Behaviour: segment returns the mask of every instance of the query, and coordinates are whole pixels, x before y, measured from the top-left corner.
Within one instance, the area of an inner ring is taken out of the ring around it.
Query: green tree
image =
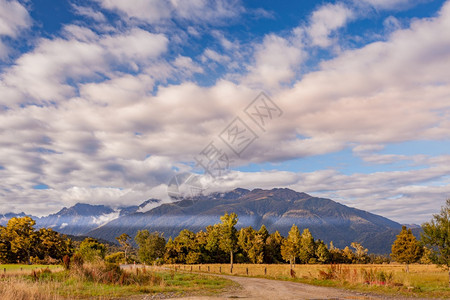
[[[329,262],[331,258],[331,255],[327,247],[324,243],[323,241],[319,240],[317,243],[317,245],[315,255],[320,263],[324,264]]]
[[[221,235],[219,241],[219,248],[224,251],[230,254],[230,267],[232,273],[233,265],[233,254],[236,250],[237,246],[237,231],[235,227],[238,221],[238,217],[236,213],[230,213],[232,214],[225,213],[225,215],[220,218],[222,223],[220,225],[220,233]]]
[[[31,264],[31,257],[37,257],[38,259],[61,260],[64,255],[73,253],[73,248],[72,241],[65,236],[62,236],[57,232],[49,228],[42,228],[38,231],[34,230],[35,221],[29,217],[22,217],[20,218],[11,218],[6,227],[0,226],[0,262],[5,263],[27,262]]]
[[[124,252],[118,252],[105,256],[105,261],[109,263],[116,263],[114,264],[123,263],[121,262],[125,261],[125,256]]]
[[[164,262],[169,264],[173,264],[177,263],[178,254],[176,250],[175,245],[173,241],[172,237],[170,237],[165,247],[164,260]]]
[[[330,262],[333,263],[351,263],[351,260],[349,261],[346,256],[344,256],[343,250],[340,249],[334,246],[333,242],[331,240],[329,249],[330,257]]]
[[[291,228],[288,234],[288,237],[284,240],[282,245],[281,248],[281,254],[284,260],[290,262],[290,267],[292,271],[293,263],[295,266],[295,259],[299,252],[300,246],[301,237],[300,234],[298,227],[294,224]]]
[[[434,214],[432,220],[423,224],[422,226],[423,232],[421,238],[424,245],[431,250],[429,257],[432,262],[447,269],[449,277],[449,287],[450,285],[450,199],[448,199],[445,205],[441,208],[441,212],[438,214]]]
[[[200,262],[201,254],[199,250],[198,244],[196,242],[196,234],[190,230],[184,229],[179,234],[173,241],[174,248],[176,253],[177,253],[177,257],[176,261],[179,263],[183,263],[194,264]]]
[[[238,238],[237,242],[239,247],[241,248],[243,253],[248,260],[250,260],[251,259],[249,253],[251,249],[253,246],[253,242],[255,238],[256,234],[255,230],[250,226],[249,227],[241,228],[238,233]]]
[[[6,235],[9,240],[11,253],[13,253],[17,261],[27,262],[31,264],[30,258],[36,251],[36,247],[38,244],[37,234],[34,228],[35,222],[32,218],[28,217],[23,217],[19,218],[11,218],[8,222],[6,229]]]
[[[12,254],[11,249],[10,238],[8,235],[7,228],[2,226],[0,226],[0,263],[8,263],[13,262]]]
[[[41,228],[37,233],[38,244],[37,247],[38,250],[36,254],[40,259],[44,259],[49,258],[51,259],[62,260],[65,255],[70,255],[73,253],[73,249],[72,240],[50,228]]]
[[[257,234],[260,235],[265,244],[267,239],[270,235],[265,225],[262,225],[258,231]]]
[[[392,245],[391,250],[392,250],[391,257],[397,262],[406,264],[406,272],[409,272],[409,264],[417,262],[421,257],[423,253],[423,247],[411,232],[411,229],[407,229],[406,226],[402,226],[402,231],[398,234],[396,239]]]
[[[356,242],[352,242],[351,245],[351,247],[355,249],[354,255],[355,257],[355,263],[363,264],[368,262],[369,258],[368,253],[368,249],[364,248],[361,244]]]
[[[131,246],[130,240],[131,242],[131,237],[127,234],[126,233],[122,233],[120,236],[116,237],[117,242],[118,241],[122,248],[124,253],[124,262],[126,263],[128,262],[127,258],[127,254],[128,250]]]
[[[264,259],[266,263],[280,263],[284,260],[281,254],[281,247],[284,241],[284,239],[278,231],[274,233],[270,234],[268,238],[266,240],[266,244],[264,254]]]
[[[135,241],[138,245],[139,249],[138,250],[138,254],[139,258],[142,262],[150,264],[154,262],[156,259],[164,257],[165,249],[166,242],[164,238],[161,233],[155,232],[151,233],[147,230],[140,230],[135,237]]]
[[[260,264],[264,262],[264,247],[265,245],[263,236],[259,234],[256,234],[254,239],[252,243],[252,246],[248,254],[249,257],[252,263],[256,263]]]
[[[306,263],[313,263],[315,260],[315,253],[316,247],[314,239],[308,228],[306,228],[302,233],[300,241],[300,246],[298,251],[298,255],[300,259],[301,262]]]
[[[207,232],[201,230],[195,234],[195,239],[197,250],[200,254],[199,262],[203,263],[208,262],[211,258],[209,255],[207,249],[206,251],[207,241]]]
[[[82,259],[87,262],[93,262],[99,260],[104,260],[107,249],[105,245],[92,238],[86,238],[80,244],[77,252],[81,255]]]
[[[342,250],[343,263],[351,263],[355,262],[355,259],[356,257],[353,251],[347,246]]]
[[[206,227],[206,242],[205,249],[207,252],[206,256],[210,259],[210,262],[218,263],[222,263],[226,262],[228,258],[228,254],[219,247],[221,235],[220,231],[221,231],[221,224],[216,224],[214,225],[210,225]]]

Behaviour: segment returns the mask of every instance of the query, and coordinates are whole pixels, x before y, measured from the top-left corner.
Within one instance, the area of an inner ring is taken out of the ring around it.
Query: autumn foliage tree
[[[290,262],[291,270],[292,270],[293,263],[295,266],[295,260],[299,252],[301,239],[300,232],[297,226],[294,224],[291,228],[288,234],[288,237],[284,240],[282,245],[281,246],[281,254],[284,260]]]
[[[35,221],[31,218],[27,216],[19,218],[11,218],[5,227],[0,226],[0,262],[5,263],[9,263],[22,262],[31,263],[31,259],[54,261],[61,261],[64,256],[73,253],[73,248],[72,241],[65,236],[61,235],[50,228],[42,228],[38,230],[35,229]]]
[[[221,217],[220,232],[219,248],[224,251],[230,254],[230,267],[232,272],[233,266],[233,254],[236,250],[237,246],[237,231],[235,227],[238,221],[237,213],[233,213],[229,214],[227,213]]]
[[[407,229],[406,226],[402,226],[402,230],[398,235],[392,246],[392,252],[391,256],[395,261],[406,264],[406,272],[409,272],[409,264],[417,262],[422,256],[423,252],[423,248],[419,242],[412,233],[411,229]]]

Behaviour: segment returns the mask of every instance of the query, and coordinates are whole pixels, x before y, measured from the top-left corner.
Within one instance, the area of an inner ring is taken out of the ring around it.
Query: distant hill
[[[0,226],[5,226],[7,224],[8,220],[14,217],[21,217],[28,216],[23,212],[19,213],[12,213],[0,214]]]
[[[30,216],[36,220],[36,227],[50,227],[59,232],[75,236],[90,236],[116,243],[115,237],[123,233],[134,237],[138,230],[147,229],[151,231],[163,232],[165,237],[175,237],[184,228],[194,231],[204,230],[206,226],[220,222],[220,217],[226,212],[234,212],[238,214],[239,220],[237,228],[251,226],[258,230],[263,223],[271,233],[277,230],[285,237],[293,223],[301,229],[309,228],[315,238],[324,240],[327,244],[332,240],[335,246],[342,247],[349,246],[353,241],[360,242],[373,253],[390,253],[392,243],[401,229],[401,224],[375,214],[346,206],[329,199],[315,197],[288,189],[279,189],[265,190],[259,189],[249,190],[239,188],[228,192],[200,196],[174,203],[163,204],[157,199],[150,199],[139,205],[120,207],[116,209],[103,205],[77,204],[68,208],[64,207],[59,212],[41,217]],[[27,215],[23,212],[19,214],[10,213],[0,216],[0,225],[5,225],[9,219],[16,216],[21,217]],[[416,236],[420,235],[421,228],[416,225],[408,225]]]
[[[44,227],[53,229],[61,233],[71,235],[73,236],[84,235],[90,231],[116,218],[141,211],[145,211],[160,205],[160,200],[154,199],[150,199],[139,205],[119,207],[118,209],[114,209],[108,206],[102,205],[95,205],[80,203],[68,208],[64,207],[59,211],[53,214],[47,216],[39,217],[28,215],[23,212],[18,214],[14,213],[8,213],[0,216],[0,225],[5,226],[10,218],[16,217],[31,216],[36,222],[36,227],[40,228]]]
[[[125,232],[134,237],[138,230],[147,229],[151,231],[163,232],[165,237],[175,237],[181,230],[186,228],[195,232],[200,230],[204,230],[206,226],[220,222],[220,216],[227,212],[234,212],[238,214],[239,220],[237,227],[251,226],[257,229],[264,223],[270,232],[278,230],[282,235],[286,236],[291,226],[295,223],[300,229],[309,228],[315,238],[319,238],[328,243],[333,240],[335,246],[340,247],[348,246],[353,241],[360,242],[373,253],[389,253],[391,245],[401,229],[401,224],[380,216],[361,210],[348,207],[329,199],[315,197],[288,189],[276,189],[268,190],[256,189],[251,191],[244,189],[236,189],[226,193],[216,193],[206,196],[201,196],[175,203],[163,204],[146,212],[137,212],[121,216],[87,233],[87,235],[112,241],[117,236]]]

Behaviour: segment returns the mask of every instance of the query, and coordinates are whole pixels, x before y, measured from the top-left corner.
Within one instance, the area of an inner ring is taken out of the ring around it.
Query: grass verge
[[[281,265],[273,265],[235,264],[231,274],[229,264],[207,264],[205,265],[172,265],[171,268],[180,270],[210,273],[219,273],[229,275],[246,276],[263,278],[298,282],[320,286],[341,288],[366,293],[371,293],[392,296],[399,296],[429,298],[443,298],[450,299],[450,289],[448,285],[448,273],[434,265],[410,265],[410,272],[406,274],[404,265],[397,264],[361,265],[295,265],[295,277],[290,277],[290,266],[285,264]]]

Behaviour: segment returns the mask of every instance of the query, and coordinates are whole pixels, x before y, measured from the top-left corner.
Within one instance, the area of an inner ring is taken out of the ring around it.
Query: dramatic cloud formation
[[[266,28],[260,24],[283,23],[276,8],[246,7],[244,2],[212,1],[132,1],[98,0],[69,6],[72,17],[58,29],[40,36],[36,28],[31,29],[37,37],[10,62],[2,65],[0,76],[0,201],[2,213],[11,211],[44,214],[80,202],[120,205],[124,203],[137,204],[153,196],[168,201],[166,190],[170,178],[178,171],[196,171],[194,159],[211,141],[223,147],[232,159],[230,172],[207,185],[210,191],[239,187],[257,188],[287,187],[332,199],[407,223],[426,221],[437,210],[450,193],[448,148],[450,139],[450,35],[441,34],[450,31],[450,2],[444,3],[439,11],[421,19],[413,15],[399,22],[391,12],[413,6],[409,1],[364,1],[381,12],[375,27],[362,26],[372,14],[363,12],[360,4],[347,2],[327,3],[305,12],[304,17],[277,30]],[[24,5],[16,1],[0,1],[0,58],[8,58],[9,44],[34,23]],[[235,117],[240,117],[254,132],[257,137],[238,157],[218,137]],[[283,112],[262,129],[243,112],[261,90],[265,90]],[[358,22],[361,28],[355,30],[352,26]]]

